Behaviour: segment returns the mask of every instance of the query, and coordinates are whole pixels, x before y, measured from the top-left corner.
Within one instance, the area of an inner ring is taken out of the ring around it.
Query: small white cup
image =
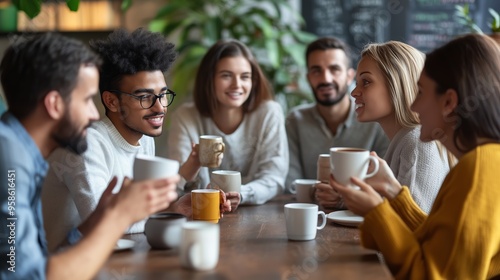
[[[326,224],[326,214],[322,211],[318,211],[318,205],[305,203],[289,203],[284,206],[284,210],[285,216],[287,233],[288,239],[302,241],[311,240],[315,239],[317,231],[323,229]],[[322,216],[322,224],[317,227],[318,215]]]
[[[292,194],[296,194],[297,203],[298,202],[306,203],[310,203],[314,202],[314,197],[313,199],[314,192],[314,188],[317,183],[320,183],[320,181],[312,179],[296,179],[292,184],[290,191]]]
[[[166,178],[174,175],[178,173],[179,167],[179,162],[172,160],[164,158],[154,156],[142,155],[136,155],[134,162],[133,168],[133,172],[134,180],[138,181],[151,179],[155,179]]]
[[[182,228],[182,233],[180,251],[180,259],[182,266],[190,269],[202,271],[215,268],[218,262],[219,256],[220,230],[219,225],[207,222],[191,221],[185,223]]]
[[[349,179],[352,177],[363,179],[371,177],[377,173],[379,168],[379,164],[378,160],[375,156],[371,156],[369,151],[367,150],[356,148],[349,148],[335,147],[330,149],[330,168],[335,180],[344,185],[354,187]],[[371,173],[367,174],[370,161],[374,164],[374,169]]]
[[[211,178],[211,187],[214,189],[220,189],[225,192],[235,192],[239,193],[241,190],[241,176],[240,172],[236,171],[222,170],[212,171]]]

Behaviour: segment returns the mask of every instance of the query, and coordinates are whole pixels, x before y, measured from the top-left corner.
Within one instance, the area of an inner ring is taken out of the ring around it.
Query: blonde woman
[[[419,141],[420,129],[418,115],[410,110],[410,106],[417,96],[418,90],[417,82],[425,60],[424,54],[409,45],[395,41],[391,41],[383,44],[368,44],[361,54],[361,59],[358,65],[356,77],[356,87],[351,94],[355,99],[357,118],[359,122],[378,122],[391,142],[384,158],[400,183],[411,187],[410,191],[413,198],[424,212],[429,213],[441,184],[450,167],[446,153],[436,142],[423,143]],[[338,199],[339,195],[332,188],[327,196],[318,197],[324,205],[326,200]]]
[[[500,274],[500,211],[498,200],[500,193],[500,182],[498,178],[498,168],[500,161],[500,83],[500,65],[500,50],[493,40],[483,35],[471,34],[455,39],[427,55],[426,62],[419,81],[419,93],[411,108],[420,115],[421,129],[420,140],[426,142],[436,139],[459,160],[444,180],[432,209],[428,215],[423,214],[409,195],[409,189],[398,182],[384,160],[379,160],[380,168],[378,173],[364,182],[356,178],[350,180],[361,188],[356,191],[330,179],[332,186],[341,193],[347,207],[355,213],[364,216],[364,223],[359,227],[362,246],[381,252],[395,279],[498,279]]]

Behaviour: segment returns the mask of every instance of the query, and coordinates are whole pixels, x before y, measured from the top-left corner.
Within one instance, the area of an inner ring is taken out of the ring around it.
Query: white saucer
[[[363,222],[364,218],[361,216],[356,215],[350,211],[349,210],[346,210],[342,211],[337,211],[329,213],[327,216],[328,219],[338,224],[346,226],[350,226],[355,227],[359,225]]]
[[[130,249],[134,247],[135,243],[134,241],[126,239],[119,239],[116,244],[114,250],[117,251],[123,250]]]

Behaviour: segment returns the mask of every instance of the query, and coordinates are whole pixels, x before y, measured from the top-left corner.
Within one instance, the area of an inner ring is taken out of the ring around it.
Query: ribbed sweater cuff
[[[390,200],[390,204],[392,207],[405,222],[408,227],[413,230],[419,226],[422,223],[426,216],[426,213],[422,211],[415,202],[411,196],[408,186],[403,186],[402,190],[394,199]]]

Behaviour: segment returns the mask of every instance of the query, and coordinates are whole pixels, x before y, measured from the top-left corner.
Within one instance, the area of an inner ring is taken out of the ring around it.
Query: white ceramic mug
[[[354,187],[351,182],[350,177],[356,177],[362,179],[371,177],[377,173],[379,168],[379,164],[378,160],[375,156],[371,156],[369,151],[367,150],[356,148],[351,148],[335,147],[330,149],[330,168],[335,180],[344,185]],[[373,164],[373,171],[367,175],[370,160]]]
[[[218,262],[219,256],[220,230],[219,225],[207,222],[189,221],[182,226],[182,233],[180,251],[180,259],[182,266],[190,269],[203,271],[204,270],[209,270],[215,268]]]
[[[211,178],[211,187],[214,189],[220,189],[225,192],[235,192],[239,193],[241,190],[241,176],[240,172],[236,171],[222,170],[212,171]]]
[[[182,226],[187,220],[186,216],[178,213],[158,213],[149,217],[145,224],[144,234],[145,234],[148,242],[152,248],[157,249],[166,249],[175,248],[179,247],[180,243]]]
[[[135,158],[133,168],[133,174],[134,180],[140,181],[142,180],[155,179],[166,178],[174,175],[178,173],[179,167],[179,162],[172,160],[160,157],[144,155],[137,154]]]
[[[284,210],[285,216],[287,233],[288,239],[302,241],[311,240],[315,239],[317,231],[323,229],[326,224],[326,214],[322,211],[318,211],[318,205],[306,203],[289,203],[284,206]],[[322,223],[319,227],[317,224],[319,214],[322,218]]]
[[[296,198],[297,202],[310,203],[314,202],[314,197],[313,199],[315,185],[320,182],[320,181],[312,179],[296,179],[292,184],[290,191],[292,194],[296,194]]]

